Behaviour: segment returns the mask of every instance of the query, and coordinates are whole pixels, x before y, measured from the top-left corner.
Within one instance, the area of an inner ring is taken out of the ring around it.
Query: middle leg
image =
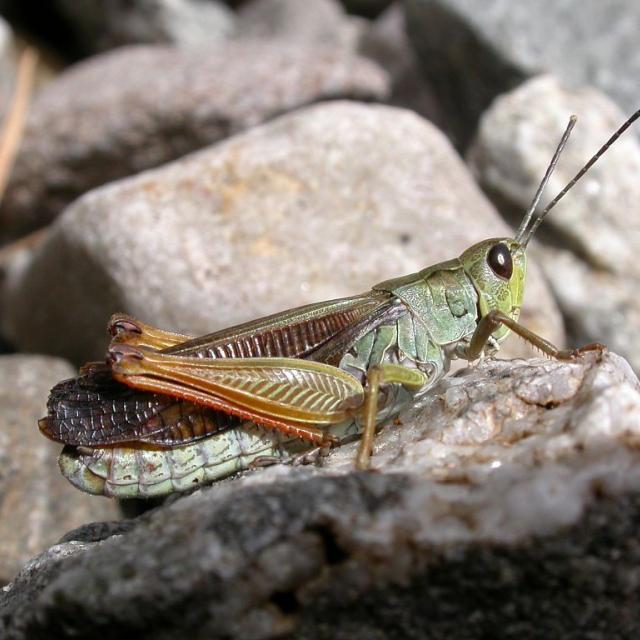
[[[375,435],[376,417],[378,410],[379,389],[381,384],[386,383],[399,384],[413,391],[417,391],[426,385],[429,379],[427,375],[416,369],[411,369],[399,365],[387,364],[380,364],[370,368],[367,373],[367,386],[364,407],[364,427],[356,460],[356,468],[360,470],[368,469],[373,447],[373,443]]]

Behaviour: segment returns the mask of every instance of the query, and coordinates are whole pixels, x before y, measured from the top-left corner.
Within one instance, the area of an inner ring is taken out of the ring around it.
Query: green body
[[[425,384],[418,390],[410,390],[398,384],[386,385],[376,422],[382,422],[397,414],[403,406],[433,386],[448,371],[452,358],[464,358],[479,320],[492,309],[500,310],[515,320],[518,316],[522,300],[526,267],[524,251],[513,239],[490,239],[473,246],[456,259],[437,264],[414,274],[386,281],[374,286],[370,296],[387,295],[406,311],[392,321],[381,324],[358,338],[344,353],[337,366],[365,384],[367,372],[372,366],[390,364],[418,370],[425,374]],[[188,489],[232,474],[248,467],[256,458],[264,456],[284,459],[307,446],[300,440],[248,423],[196,442],[174,448],[116,447],[96,448],[85,454],[66,448],[59,459],[62,472],[72,483],[87,492],[117,497],[151,497]],[[498,242],[507,245],[513,258],[513,273],[508,280],[496,276],[487,263],[487,254]],[[342,440],[359,433],[361,429],[360,418],[354,417],[327,427],[328,432]],[[509,329],[501,325],[491,337],[490,346],[494,348],[508,335]],[[289,321],[293,312],[284,312],[282,322]]]

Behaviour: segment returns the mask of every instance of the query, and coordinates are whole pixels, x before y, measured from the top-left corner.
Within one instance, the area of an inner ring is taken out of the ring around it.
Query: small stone
[[[640,269],[637,257],[640,247],[640,143],[630,130],[620,138],[548,215],[538,232],[541,239],[552,238],[551,246],[545,246],[538,259],[566,317],[573,345],[602,341],[628,358],[636,370],[640,370],[640,337],[635,329],[640,318],[640,304],[636,292]],[[526,208],[551,158],[571,114],[578,115],[578,122],[546,190],[544,202],[551,200],[625,120],[625,115],[605,96],[593,88],[570,88],[553,76],[540,76],[530,80],[514,91],[496,100],[482,118],[476,140],[469,154],[469,160],[482,185],[508,210]]]
[[[466,148],[481,115],[495,97],[514,88],[530,77],[545,72],[552,72],[568,83],[593,85],[609,95],[631,113],[640,103],[640,91],[636,79],[640,73],[640,54],[635,26],[640,19],[640,5],[623,0],[571,0],[545,4],[543,11],[537,2],[514,2],[510,0],[486,0],[480,9],[476,0],[405,0],[410,34],[426,76],[436,91],[444,112],[449,117],[449,129],[459,147]],[[603,24],[608,25],[605,33],[602,29]]]
[[[389,107],[335,101],[288,115],[164,167],[91,192],[66,210],[31,259],[7,276],[2,300],[4,333],[20,348],[65,355],[77,363],[103,357],[107,341],[105,324],[113,312],[123,311],[154,325],[198,336],[292,307],[367,291],[377,283],[458,256],[463,250],[482,239],[511,234],[478,189],[450,144],[434,126],[410,112]],[[558,344],[564,342],[560,319],[534,265],[530,267],[523,324]],[[523,353],[521,341],[512,340],[505,354]]]
[[[169,161],[282,113],[319,100],[340,97],[379,99],[387,95],[387,77],[373,62],[330,46],[290,44],[246,39],[192,51],[158,46],[127,47],[84,61],[62,74],[34,99],[28,118],[20,151],[0,209],[0,239],[19,234],[50,222],[69,202],[91,188]]]
[[[55,0],[55,4],[66,21],[75,31],[76,39],[87,53],[95,53],[130,44],[156,44],[169,43],[181,46],[200,46],[226,40],[234,31],[234,16],[232,11],[221,2],[213,0],[137,0],[133,2],[95,2],[91,0]]]
[[[92,498],[73,490],[60,475],[56,462],[59,446],[45,439],[38,431],[37,422],[46,412],[46,401],[50,387],[61,379],[75,375],[72,366],[61,360],[41,356],[5,355],[0,357],[0,585],[8,583],[29,558],[42,551],[55,542],[67,531],[88,521],[119,517],[115,502]]]

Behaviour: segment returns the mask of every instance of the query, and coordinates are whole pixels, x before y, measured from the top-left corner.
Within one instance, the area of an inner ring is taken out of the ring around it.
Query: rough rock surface
[[[409,21],[409,30],[424,70],[443,104],[443,110],[450,118],[451,131],[461,146],[466,146],[481,114],[494,97],[513,88],[529,77],[545,71],[551,71],[570,83],[594,85],[613,97],[618,103],[631,112],[640,104],[640,92],[636,79],[640,72],[640,52],[636,46],[637,38],[636,26],[640,20],[640,5],[622,0],[568,0],[546,4],[543,11],[537,2],[513,2],[509,0],[487,0],[479,11],[476,0],[405,0]]]
[[[403,427],[387,427],[378,439],[374,463],[377,473],[352,472],[354,444],[334,451],[320,468],[277,467],[255,471],[165,505],[110,534],[111,528],[79,530],[29,564],[0,597],[0,633],[9,640],[74,637],[207,638],[466,638],[634,638],[640,632],[637,525],[640,509],[640,384],[626,363],[617,356],[592,354],[571,364],[545,361],[486,361],[442,382],[420,407],[402,415]]]
[[[444,136],[434,127],[411,112],[388,107],[339,102],[312,107],[281,118],[167,166],[91,192],[72,205],[54,224],[48,237],[27,263],[7,277],[3,299],[5,334],[19,347],[65,355],[76,362],[102,357],[106,346],[105,323],[114,311],[125,311],[157,326],[199,335],[286,308],[366,291],[383,279],[417,271],[441,260],[454,258],[474,242],[511,233],[482,195]],[[556,342],[563,342],[561,321],[538,273],[532,267],[528,284],[529,305],[522,318],[526,326]]]
[[[640,246],[640,144],[631,131],[623,135],[548,216],[539,231],[540,237],[550,239],[540,260],[563,311],[575,343],[595,341],[604,342],[630,360],[636,371],[640,370],[640,337],[637,330],[640,320],[640,302],[637,295],[637,284],[640,274],[638,255]],[[570,114],[578,115],[578,122],[547,190],[547,201],[551,199],[624,121],[626,116],[605,96],[596,90],[569,88],[552,76],[542,76],[529,81],[513,92],[498,99],[482,118],[477,139],[468,156],[481,182],[501,203],[519,210],[529,202],[548,164]]]
[[[246,38],[254,38],[281,39],[289,42],[314,43],[346,49],[352,51],[356,48],[357,41],[364,25],[358,18],[346,16],[343,8],[337,0],[315,0],[310,3],[297,0],[255,0],[244,5],[239,9],[236,36],[241,39]]]
[[[75,197],[97,185],[153,167],[284,112],[315,101],[336,97],[381,98],[387,94],[387,76],[374,63],[334,47],[253,41],[246,40],[194,51],[157,46],[128,47],[96,57],[70,68],[37,96],[30,111],[21,148],[0,212],[0,234],[16,234],[47,223]]]
[[[213,0],[137,0],[133,2],[112,1],[108,2],[95,2],[91,0],[55,0],[55,5],[73,30],[80,44],[87,53],[94,53],[129,44],[142,44],[169,43],[186,46],[208,45],[227,38],[234,30],[234,14],[224,3]]]
[[[78,493],[61,478],[55,462],[60,447],[40,436],[36,421],[44,415],[46,400],[50,387],[61,379],[72,376],[74,372],[70,365],[61,360],[38,356],[0,356],[0,585],[10,581],[29,558],[47,548],[71,528],[90,521],[118,517],[116,504],[103,500],[96,500]]]

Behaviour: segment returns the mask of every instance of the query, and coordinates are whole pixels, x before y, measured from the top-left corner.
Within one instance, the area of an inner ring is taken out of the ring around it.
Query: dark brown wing
[[[48,415],[39,422],[41,432],[50,439],[70,445],[100,446],[137,441],[144,441],[167,446],[199,439],[239,424],[241,420],[232,416],[165,395],[136,391],[114,380],[107,365],[93,365],[85,368],[79,377],[60,382],[51,391],[47,405]]]
[[[162,353],[184,356],[218,358],[274,357],[307,358],[315,359],[310,355],[350,327],[358,326],[368,318],[375,316],[392,305],[393,297],[387,292],[371,292],[366,294],[308,305],[269,316],[188,341],[166,349]]]

